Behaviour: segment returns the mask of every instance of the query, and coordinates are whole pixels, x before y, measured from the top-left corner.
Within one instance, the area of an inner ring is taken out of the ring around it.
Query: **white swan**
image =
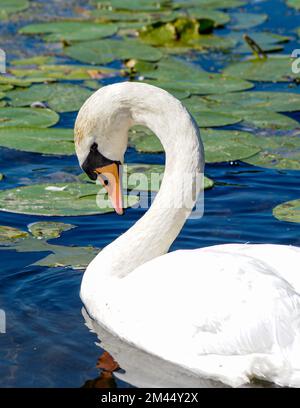
[[[203,171],[204,156],[197,126],[182,104],[164,90],[143,83],[122,83],[104,87],[96,92],[85,102],[78,115],[75,127],[76,151],[82,168],[94,179],[101,173],[98,177],[106,186],[118,213],[122,213],[121,192],[118,183],[117,163],[122,162],[127,145],[127,131],[133,124],[146,125],[158,136],[166,152],[166,166],[162,186],[149,210],[134,226],[102,250],[89,265],[82,280],[81,297],[91,317],[110,331],[135,346],[199,375],[199,386],[216,381],[235,387],[249,383],[252,378],[267,380],[283,386],[300,386],[300,249],[292,246],[231,244],[167,253],[190,213],[196,199],[196,194],[190,206],[170,206],[170,202],[177,202],[193,194],[193,183],[184,184],[184,190],[180,182],[186,173],[197,175]]]

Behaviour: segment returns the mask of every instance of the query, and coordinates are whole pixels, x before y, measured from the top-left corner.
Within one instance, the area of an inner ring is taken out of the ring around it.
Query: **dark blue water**
[[[44,268],[30,265],[47,254],[35,253],[18,253],[11,251],[1,251],[0,296],[0,308],[7,312],[7,334],[0,334],[0,386],[80,387],[88,380],[98,377],[99,371],[94,367],[102,350],[93,343],[98,339],[84,326],[79,295],[82,272],[66,268]],[[215,187],[205,193],[205,213],[202,219],[188,221],[170,250],[182,248],[187,249],[232,242],[273,243],[300,245],[300,225],[278,221],[272,215],[272,210],[277,204],[300,197],[300,172],[265,169],[237,162],[232,165],[225,163],[206,166],[206,175],[214,179],[216,183]],[[1,172],[7,175],[0,188],[10,188],[32,181],[38,181],[58,171],[75,174],[80,173],[76,157],[53,157],[27,153],[0,148]],[[143,210],[129,209],[124,218],[114,215],[63,218],[55,217],[50,219],[73,224],[78,227],[65,233],[62,237],[51,241],[56,244],[104,247],[129,228],[143,214]],[[250,11],[263,11],[269,14],[269,21],[258,29],[264,28],[280,33],[295,35],[293,31],[300,21],[299,15],[284,6],[283,1],[273,1],[260,2],[247,7]],[[24,229],[30,223],[48,218],[0,212],[0,225],[9,225]],[[142,155],[129,148],[126,156],[127,162],[163,163],[164,155]],[[291,91],[287,84],[263,84],[256,89],[281,90]],[[72,127],[76,114],[64,114],[60,126]],[[295,40],[286,46],[286,53],[290,52],[297,44]],[[199,58],[199,62],[207,60],[208,56]],[[300,92],[299,87],[294,87],[293,92]],[[117,381],[118,386],[127,384]]]

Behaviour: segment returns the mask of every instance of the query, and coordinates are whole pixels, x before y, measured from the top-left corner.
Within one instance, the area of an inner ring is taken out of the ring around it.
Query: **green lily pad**
[[[40,56],[31,57],[19,59],[15,59],[11,61],[11,65],[16,66],[27,66],[36,65],[38,66],[44,64],[50,64],[55,62],[55,58],[51,56],[44,55],[40,55]]]
[[[278,129],[287,130],[300,128],[300,124],[299,122],[284,115],[275,112],[265,111],[260,111],[252,110],[254,111],[247,110],[249,111],[237,111],[236,113],[239,117],[243,118],[243,121],[247,124],[255,128],[272,129]]]
[[[267,32],[251,32],[246,34],[265,52],[272,52],[277,51],[283,49],[285,43],[291,40],[291,37],[281,35],[273,33]],[[243,33],[237,32],[231,34],[231,37],[235,39],[238,45],[233,52],[237,53],[253,53],[250,47],[243,37]]]
[[[0,250],[14,250],[17,252],[41,252],[43,253],[48,252],[50,254],[34,263],[36,265],[50,267],[71,267],[74,269],[84,269],[98,253],[99,249],[88,246],[89,247],[70,247],[66,246],[50,244],[45,240],[58,237],[60,233],[74,227],[73,225],[53,222],[39,222],[29,225],[29,229],[32,228],[37,235],[32,235],[27,232],[12,227],[0,226]]]
[[[112,0],[108,1],[104,0],[94,0],[94,3],[96,3],[98,7],[108,7],[114,9],[121,10],[140,11],[154,11],[158,10],[162,7],[164,3],[168,2],[165,0],[158,1],[154,0]]]
[[[2,85],[6,85],[22,87],[29,87],[32,83],[32,81],[25,79],[17,78],[13,76],[4,75],[0,75],[0,84]]]
[[[30,3],[26,0],[0,0],[0,20],[7,19],[10,14],[16,13],[24,10],[28,8]]]
[[[25,90],[13,90],[6,93],[6,97],[10,99],[13,106],[30,106],[32,103],[37,101],[42,102],[46,102],[50,108],[58,112],[67,112],[79,110],[82,105],[85,101],[92,93],[91,91],[78,85],[68,84],[36,84]]]
[[[49,109],[29,108],[19,108],[5,107],[0,109],[0,128],[11,127],[37,127],[44,128],[52,126],[57,123],[59,119],[59,115],[55,112]]]
[[[90,183],[74,183],[33,184],[33,185],[0,191],[0,210],[9,212],[25,214],[49,216],[72,216],[102,214],[114,211],[109,205],[109,201],[106,194],[104,193],[104,189],[97,185]],[[127,206],[127,199],[129,203],[128,207],[137,204],[137,197],[126,197],[125,195],[124,200],[125,209]],[[96,197],[99,203],[101,199],[103,204],[99,207],[96,202]]]
[[[223,126],[235,124],[242,121],[242,117],[237,116],[226,113],[221,112],[205,111],[200,111],[202,112],[193,113],[193,116],[197,123],[200,128],[214,127],[218,127]]]
[[[158,192],[160,188],[163,177],[165,166],[163,165],[136,164],[131,164],[126,166],[127,170],[128,179],[125,179],[123,185],[125,188],[138,190],[139,191],[147,191]],[[214,181],[206,176],[204,178],[204,189],[211,189],[214,185]]]
[[[300,10],[300,0],[286,0],[286,4],[290,7],[294,8],[298,10]]]
[[[182,77],[177,80],[173,80],[161,79],[160,78],[151,80],[149,79],[142,81],[156,86],[165,89],[171,89],[179,91],[188,91],[192,94],[206,95],[213,94],[221,94],[229,92],[235,92],[241,90],[250,89],[254,86],[250,82],[238,79],[231,77],[218,74],[212,74],[204,73],[198,77],[196,82],[194,79],[192,80],[188,77]]]
[[[0,174],[0,180],[1,182],[4,178],[4,176],[1,172]]]
[[[198,19],[206,19],[211,20],[215,23],[214,24],[215,27],[222,26],[226,24],[230,21],[231,18],[229,14],[217,10],[198,7],[188,8],[187,11],[188,15],[193,18]]]
[[[0,91],[2,95],[2,91],[3,92],[13,89],[13,86],[8,84],[0,84]]]
[[[277,206],[273,209],[273,213],[274,217],[281,221],[297,223],[300,223],[300,199],[296,200],[292,201],[286,202]]]
[[[49,128],[21,128],[12,127],[8,128],[0,128],[0,146],[23,151],[45,154],[66,155],[71,155],[75,154],[73,131],[71,129]]]
[[[60,237],[61,233],[65,231],[75,228],[74,225],[62,223],[60,222],[34,222],[36,223],[29,224],[28,227],[29,230],[34,237],[41,239],[52,239]]]
[[[109,63],[115,60],[120,60],[135,59],[149,61],[157,61],[162,57],[162,53],[159,50],[144,44],[135,39],[115,40],[108,39],[104,41],[99,40],[97,41],[90,41],[87,48],[87,45],[83,43],[79,43],[65,48],[65,54],[70,57],[85,63],[98,64],[104,64]]]
[[[257,154],[244,160],[243,161],[256,166],[270,168],[285,169],[300,170],[300,137],[298,132],[291,136],[287,135],[282,136],[280,135],[276,135],[256,136],[256,145],[261,147],[261,151]]]
[[[184,102],[188,104],[188,107],[195,107],[199,106],[202,111],[209,108],[210,106],[213,111],[220,110],[226,112],[233,112],[236,110],[254,110],[258,111],[260,110],[276,112],[292,112],[300,110],[300,95],[296,93],[286,92],[268,92],[256,91],[252,92],[246,91],[248,92],[229,93],[218,95],[213,95],[205,97],[193,96],[188,100]]]
[[[207,130],[202,130],[201,135],[204,145],[205,155],[205,161],[208,163],[223,162],[240,160],[252,156],[260,151],[260,149],[254,142],[252,134],[246,132],[217,130],[205,129]]]
[[[179,6],[186,8],[191,7],[200,7],[218,9],[225,9],[241,7],[247,3],[247,1],[241,0],[185,0],[187,1],[175,3]]]
[[[30,24],[18,30],[20,34],[28,34],[32,35],[37,34],[44,34],[44,39],[49,42],[68,41],[86,41],[99,39],[111,36],[117,32],[118,28],[116,24],[104,24],[82,21],[60,21],[56,22],[50,22],[34,24]]]
[[[0,243],[4,242],[11,241],[21,238],[24,238],[28,236],[29,234],[26,232],[16,228],[8,226],[0,226]]]
[[[238,30],[247,30],[251,28],[255,27],[263,23],[268,19],[268,15],[266,14],[243,13],[242,13],[231,13],[232,23],[230,26],[231,29]]]
[[[242,62],[233,64],[227,67],[224,71],[225,74],[231,75],[240,78],[254,81],[271,82],[286,82],[291,81],[296,78],[300,78],[300,74],[296,74],[292,72],[292,64],[293,60],[289,57],[285,56],[286,57],[281,56],[279,57],[269,57],[266,59],[252,59],[246,60]]]

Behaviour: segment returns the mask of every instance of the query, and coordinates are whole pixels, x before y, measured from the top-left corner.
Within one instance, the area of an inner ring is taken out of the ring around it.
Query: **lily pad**
[[[12,227],[8,226],[0,226],[0,243],[5,242],[12,241],[20,238],[24,238],[28,236],[29,234],[25,231]]]
[[[33,184],[33,185],[0,191],[0,210],[9,212],[25,214],[49,216],[72,216],[101,214],[113,212],[109,200],[104,192],[104,189],[97,185],[90,183],[74,183]],[[125,209],[129,200],[129,206],[137,204],[137,197],[125,197],[124,200]],[[97,202],[102,205],[97,206]]]
[[[297,121],[286,116],[285,115],[273,112],[260,110],[260,111],[255,110],[249,111],[251,110],[246,111],[237,111],[235,114],[242,118],[245,123],[255,128],[272,129],[280,129],[287,130],[300,128],[300,123]]]
[[[232,115],[228,113],[208,111],[200,111],[202,112],[193,113],[193,116],[197,123],[200,128],[214,127],[218,127],[223,126],[235,124],[239,122],[241,122],[242,118],[237,115]]]
[[[267,14],[245,13],[231,13],[232,23],[230,26],[231,29],[238,30],[247,30],[251,28],[255,27],[263,23],[268,19],[268,15]]]
[[[276,112],[292,112],[300,110],[300,95],[296,93],[286,92],[268,92],[256,91],[252,92],[246,91],[248,92],[229,93],[218,95],[213,95],[205,97],[194,96],[185,102],[191,107],[199,105],[201,110],[205,110],[210,106],[214,111],[219,110],[226,112],[233,112],[236,110],[254,110],[258,111],[260,110]]]
[[[278,57],[269,57],[266,59],[260,59],[254,58],[238,63],[233,64],[227,67],[224,71],[225,74],[231,75],[240,78],[254,81],[269,82],[286,82],[294,80],[296,78],[300,78],[300,74],[296,74],[292,72],[292,65],[293,59],[287,56],[282,56]]]
[[[19,12],[24,10],[28,8],[29,6],[29,1],[25,0],[0,0],[0,20],[5,19],[11,14]]]
[[[201,132],[201,137],[204,143],[205,157],[205,161],[208,163],[223,162],[240,160],[252,156],[260,151],[260,149],[254,142],[252,134],[246,132],[215,130],[206,129]]]
[[[226,24],[230,21],[231,18],[229,14],[216,10],[207,8],[199,7],[188,8],[187,11],[188,15],[193,18],[198,19],[206,19],[211,20],[215,23],[214,24],[215,27],[222,26]]]
[[[71,155],[75,154],[74,144],[73,140],[74,138],[72,129],[48,128],[44,129],[32,128],[21,128],[12,127],[10,128],[0,128],[0,146],[23,151],[46,154],[65,155]]]
[[[0,84],[3,85],[8,85],[22,87],[29,87],[32,83],[32,81],[25,79],[17,78],[13,76],[4,75],[0,75]]]
[[[63,232],[75,228],[75,226],[70,224],[67,224],[59,222],[34,222],[36,223],[29,224],[28,227],[29,230],[34,237],[41,239],[51,239],[58,238],[61,234]]]
[[[260,147],[261,151],[257,154],[244,160],[243,161],[256,166],[269,168],[286,169],[300,170],[300,137],[298,132],[293,135],[264,135],[266,136],[258,135],[256,137],[256,145]]]
[[[157,49],[142,43],[135,39],[116,40],[108,39],[106,40],[90,41],[88,46],[84,43],[79,43],[65,48],[65,54],[70,57],[85,63],[98,64],[106,64],[116,60],[122,60],[133,59],[149,61],[157,61],[162,57],[162,53]]]
[[[265,52],[272,52],[277,51],[283,49],[285,43],[291,40],[291,37],[281,35],[269,32],[248,32],[247,35],[249,37]],[[252,49],[250,48],[248,44],[243,37],[243,33],[236,32],[231,34],[231,37],[235,39],[238,45],[233,52],[237,53],[253,53]]]
[[[55,62],[55,58],[51,56],[45,55],[39,55],[41,56],[37,56],[19,59],[15,59],[11,61],[11,65],[16,66],[29,66],[36,65],[38,66],[44,64],[50,64]]]
[[[154,0],[109,0],[111,1],[103,0],[94,0],[93,2],[97,4],[98,7],[108,7],[114,9],[121,10],[140,11],[155,11],[160,9],[167,1],[165,0],[158,1]]]
[[[229,92],[234,92],[242,90],[251,89],[253,86],[253,84],[247,81],[241,80],[237,78],[222,75],[218,74],[213,74],[203,73],[198,76],[197,80],[191,79],[187,76],[183,77],[182,76],[176,80],[170,80],[163,78],[151,79],[153,80],[148,79],[144,80],[144,82],[157,86],[164,89],[171,89],[179,91],[188,91],[192,94],[206,95],[213,94],[221,94]]]
[[[0,180],[1,182],[4,178],[4,176],[1,172],[0,174]]]
[[[40,84],[36,84],[25,90],[13,90],[6,93],[6,97],[10,99],[13,106],[28,106],[37,101],[42,102],[46,102],[50,108],[58,112],[67,112],[79,110],[82,105],[85,101],[92,93],[91,91],[78,85],[68,84],[50,84],[46,85]]]
[[[194,0],[185,0],[187,1],[175,3],[179,6],[184,7],[198,7],[200,6],[205,8],[222,9],[226,9],[240,7],[246,4],[248,0]]]
[[[294,8],[298,10],[300,10],[300,0],[286,0],[286,4],[290,7]]]
[[[51,42],[66,41],[86,41],[99,39],[111,36],[117,32],[118,28],[116,24],[104,24],[82,21],[60,21],[56,22],[49,22],[34,24],[30,24],[18,30],[20,34],[28,34],[32,35],[37,34],[44,34],[43,38],[47,41]]]
[[[273,213],[274,217],[281,221],[297,223],[300,223],[300,199],[296,200],[292,201],[286,202],[277,206],[273,209]]]
[[[40,222],[29,225],[29,230],[32,226],[36,226],[35,231],[41,231],[41,235],[32,235],[27,232],[12,227],[0,226],[0,250],[14,250],[21,253],[24,252],[34,252],[51,253],[34,264],[36,265],[50,267],[71,267],[74,269],[84,269],[98,253],[99,249],[88,246],[89,247],[70,247],[66,246],[50,244],[45,240],[58,237],[58,231],[62,232],[74,227],[69,224],[58,223],[54,222]],[[50,232],[49,237],[47,231]]]
[[[59,119],[59,115],[55,112],[49,109],[27,108],[19,108],[5,107],[0,109],[0,128],[13,127],[37,127],[44,128],[52,126],[57,123]]]

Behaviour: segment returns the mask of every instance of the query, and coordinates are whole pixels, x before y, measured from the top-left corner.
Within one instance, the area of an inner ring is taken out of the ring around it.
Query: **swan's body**
[[[109,159],[111,163],[121,161],[126,150],[128,129],[135,124],[146,125],[158,135],[166,151],[166,168],[162,186],[151,208],[134,226],[105,248],[89,265],[84,275],[81,288],[81,297],[91,317],[121,338],[146,351],[178,365],[198,375],[206,385],[208,380],[220,381],[227,385],[238,386],[246,384],[255,377],[287,386],[300,386],[300,248],[276,245],[248,245],[228,244],[188,251],[177,251],[166,254],[190,213],[197,197],[193,194],[193,200],[187,205],[187,197],[192,196],[194,183],[182,185],[180,181],[186,173],[193,174],[196,181],[203,171],[204,157],[197,127],[181,103],[164,91],[146,84],[124,83],[105,87],[98,91],[85,103],[78,116],[76,124],[76,148],[80,163],[88,163],[89,149],[94,142],[105,160]]]

